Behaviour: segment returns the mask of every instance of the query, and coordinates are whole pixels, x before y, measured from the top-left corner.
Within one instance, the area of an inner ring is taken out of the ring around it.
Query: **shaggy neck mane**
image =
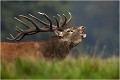
[[[43,56],[47,59],[64,59],[67,55],[68,54],[69,54],[71,48],[69,43],[65,41],[64,42],[59,39],[62,37],[55,37],[57,36],[53,37],[49,40],[46,42],[48,43],[44,43],[40,48],[41,52],[42,50]]]

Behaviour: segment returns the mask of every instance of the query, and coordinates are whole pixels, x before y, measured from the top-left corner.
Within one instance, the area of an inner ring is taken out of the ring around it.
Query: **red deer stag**
[[[16,42],[18,43],[2,42],[1,45],[1,54],[2,58],[9,60],[13,60],[18,57],[23,56],[27,55],[25,54],[31,55],[31,54],[36,56],[40,58],[44,58],[45,60],[58,59],[63,59],[69,54],[70,50],[74,47],[86,37],[86,34],[83,33],[85,29],[85,27],[83,26],[76,27],[66,28],[66,26],[70,21],[72,18],[72,16],[70,12],[68,12],[70,16],[70,17],[68,20],[64,14],[63,13],[64,20],[63,22],[63,18],[58,14],[57,14],[60,19],[59,22],[55,16],[52,17],[54,18],[56,22],[56,26],[54,25],[49,17],[49,16],[44,13],[42,13],[38,12],[38,13],[46,18],[49,22],[50,23],[47,23],[30,14],[28,15],[30,16],[37,21],[44,25],[46,27],[40,28],[39,28],[33,20],[23,15],[18,15],[21,17],[27,20],[32,23],[34,27],[31,26],[27,24],[19,19],[15,17],[14,18],[29,29],[26,30],[20,29],[17,25],[15,30],[19,33],[14,37],[10,34],[11,38],[6,38],[9,40],[13,40],[18,41],[22,39],[26,36],[28,35],[32,35],[41,32],[54,32],[56,36],[53,37],[47,41],[33,42]]]

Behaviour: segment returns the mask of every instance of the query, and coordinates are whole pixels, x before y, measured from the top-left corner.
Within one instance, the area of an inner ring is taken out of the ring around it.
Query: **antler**
[[[67,20],[66,16],[63,14],[64,18],[64,22],[62,18],[59,14],[57,14],[60,18],[60,19],[59,23],[57,19],[54,15],[53,18],[56,20],[57,26],[53,25],[52,22],[52,21],[49,17],[49,16],[44,13],[38,12],[39,14],[44,16],[49,22],[49,24],[45,22],[30,14],[29,15],[36,20],[42,24],[46,26],[42,28],[39,28],[35,22],[31,19],[23,15],[18,15],[21,17],[27,20],[33,24],[35,26],[33,27],[27,24],[19,19],[15,17],[14,18],[29,29],[25,30],[23,30],[16,26],[16,29],[15,29],[18,33],[14,38],[13,35],[10,34],[11,38],[9,38],[5,37],[9,40],[14,40],[18,41],[24,38],[25,35],[30,35],[35,34],[39,32],[49,32],[47,31],[51,32],[55,32],[53,31],[56,30],[62,29],[63,30],[66,24],[67,25],[69,23],[72,18],[72,16],[70,12],[68,12],[70,16],[71,17]]]
[[[69,12],[68,12],[70,16],[71,17],[67,20],[66,16],[63,14],[65,21],[64,19],[64,23],[62,17],[58,14],[57,14],[60,18],[60,22],[59,23],[60,27],[64,27],[66,25],[71,21],[72,17],[71,13]]]

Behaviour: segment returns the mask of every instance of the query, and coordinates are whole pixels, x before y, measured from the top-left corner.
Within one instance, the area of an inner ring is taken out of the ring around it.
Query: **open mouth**
[[[86,38],[87,35],[83,32],[85,32],[85,27],[83,27],[82,30],[81,35],[82,39]]]
[[[81,34],[81,38],[83,39],[86,38],[87,35],[85,34]]]
[[[82,39],[86,38],[87,35],[85,34],[84,33],[82,38],[84,38]]]

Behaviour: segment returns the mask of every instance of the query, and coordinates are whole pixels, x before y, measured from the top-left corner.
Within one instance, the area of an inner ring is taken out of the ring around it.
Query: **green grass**
[[[119,58],[115,57],[108,58],[106,59],[96,58],[92,58],[88,56],[81,56],[80,58],[76,59],[71,59],[71,58],[61,61],[48,61],[48,62],[40,60],[33,58],[19,58],[13,62],[9,63],[3,60],[2,59],[1,70],[1,78],[4,79],[15,78],[20,79],[24,78],[31,79],[64,79],[62,78],[69,79],[73,79],[71,78],[78,79],[99,79],[118,79],[119,77]]]

